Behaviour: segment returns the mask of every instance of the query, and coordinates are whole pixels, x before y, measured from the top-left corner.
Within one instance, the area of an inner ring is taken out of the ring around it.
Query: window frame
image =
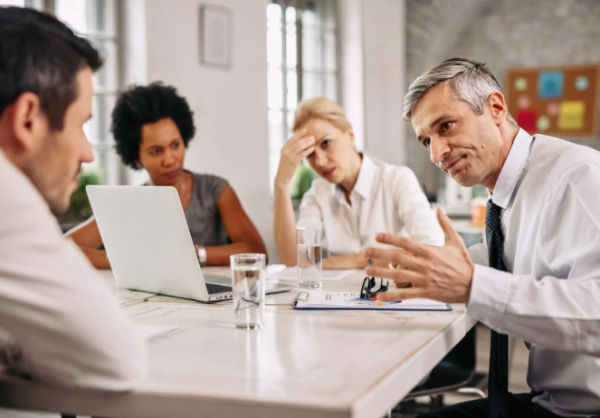
[[[334,37],[334,50],[335,68],[331,70],[322,65],[314,69],[305,69],[304,44],[304,28],[303,15],[309,0],[271,0],[268,4],[278,4],[281,8],[281,63],[278,68],[282,76],[281,108],[273,108],[268,103],[268,112],[275,111],[280,112],[282,117],[281,125],[282,137],[277,148],[271,148],[271,128],[269,120],[269,162],[270,168],[269,173],[271,192],[273,192],[273,180],[275,176],[272,165],[274,154],[280,153],[281,149],[289,137],[291,128],[288,118],[289,112],[294,111],[288,105],[287,97],[288,93],[288,73],[296,71],[296,99],[298,103],[306,99],[305,92],[304,78],[305,74],[315,74],[320,81],[322,94],[327,95],[323,91],[324,81],[329,77],[334,77],[335,97],[329,97],[338,103],[342,101],[341,52],[341,33],[339,13],[340,9],[339,0],[313,0],[314,2],[323,4],[327,1],[331,1],[334,26],[332,33]],[[287,29],[288,23],[286,13],[288,7],[293,7],[295,11],[296,48],[295,67],[288,66]],[[316,14],[319,21],[319,28],[318,35],[322,46],[328,34],[328,30],[322,27],[323,21],[322,15]],[[321,48],[321,54],[320,59],[322,63],[326,62],[327,54],[326,48]],[[267,62],[267,70],[277,67]],[[269,29],[269,22],[267,18],[267,37]],[[268,89],[272,88],[268,82]]]
[[[73,28],[75,34],[96,43],[112,43],[114,47],[114,55],[105,61],[104,66],[111,65],[115,75],[115,82],[113,87],[106,87],[94,86],[94,99],[97,103],[99,98],[113,97],[116,101],[119,92],[123,86],[123,65],[124,59],[123,36],[123,2],[119,0],[114,0],[114,15],[108,18],[114,23],[114,33],[110,34],[88,30],[80,32]],[[121,162],[117,154],[109,130],[112,107],[103,115],[106,119],[105,124],[98,129],[98,138],[91,137],[95,132],[90,132],[89,140],[93,147],[95,159],[98,163],[96,170],[103,184],[128,184],[129,176],[126,168]],[[37,4],[45,12],[60,18],[57,14],[57,0],[26,0],[26,5]],[[115,164],[111,165],[111,159]],[[94,114],[94,118],[99,117]]]

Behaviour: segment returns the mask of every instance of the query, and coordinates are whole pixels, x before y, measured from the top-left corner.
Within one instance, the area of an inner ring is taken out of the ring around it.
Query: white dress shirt
[[[470,252],[476,263],[468,309],[468,314],[499,332],[524,339],[530,347],[528,386],[544,393],[533,401],[559,416],[586,417],[600,414],[600,152],[555,138],[542,135],[531,136],[521,129],[516,137],[493,191],[492,201],[503,208],[502,225],[505,237],[504,258],[508,273],[489,268],[486,244],[471,247]]]
[[[109,285],[93,268],[82,253],[70,239],[64,238],[46,203],[26,176],[9,162],[0,149],[0,363],[14,374],[51,384],[116,391],[131,390],[146,373],[146,347],[129,319],[121,310],[111,292]]]
[[[427,244],[439,246],[444,244],[445,238],[434,212],[431,208],[413,172],[407,167],[395,166],[378,161],[364,153],[361,168],[355,185],[350,195],[351,205],[347,202],[341,185],[335,185],[322,178],[314,180],[310,189],[304,196],[301,204],[298,225],[317,224],[323,225],[326,245],[331,255],[343,255],[359,253],[369,246],[383,246],[375,241],[375,235],[380,232],[407,235],[412,239]]]

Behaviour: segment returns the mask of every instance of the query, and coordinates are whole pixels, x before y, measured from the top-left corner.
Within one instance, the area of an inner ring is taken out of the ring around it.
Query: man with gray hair
[[[394,264],[395,268],[367,267],[367,275],[393,279],[397,284],[412,283],[411,287],[378,294],[381,300],[428,298],[450,303],[466,303],[468,314],[492,328],[488,399],[455,405],[430,413],[423,417],[592,417],[600,415],[600,240],[600,152],[545,135],[530,135],[518,127],[510,115],[497,81],[484,64],[470,60],[454,58],[423,74],[413,82],[405,98],[404,116],[412,125],[419,141],[430,153],[431,161],[464,186],[483,185],[490,191],[486,219],[486,243],[467,249],[442,209],[438,209],[438,219],[446,235],[445,247],[429,247],[392,234],[379,234],[377,241],[399,247],[391,250],[368,248],[365,256]],[[528,380],[532,393],[517,395],[508,393],[508,335],[524,339],[530,349]]]

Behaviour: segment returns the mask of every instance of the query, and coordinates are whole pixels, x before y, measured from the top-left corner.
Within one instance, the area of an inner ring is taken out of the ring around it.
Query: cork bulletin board
[[[599,99],[599,78],[600,66],[571,66],[547,68],[534,68],[508,69],[506,76],[506,89],[508,109],[521,128],[532,134],[536,133],[566,137],[597,137],[598,133]]]

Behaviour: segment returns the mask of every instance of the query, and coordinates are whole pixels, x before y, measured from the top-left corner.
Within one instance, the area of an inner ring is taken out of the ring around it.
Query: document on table
[[[321,310],[392,310],[415,311],[451,311],[452,309],[448,304],[427,299],[410,299],[401,301],[389,302],[382,302],[375,299],[360,299],[360,292],[350,291],[305,291],[299,293],[298,297],[294,303],[294,309]]]
[[[287,267],[282,270],[278,271],[275,269],[267,269],[266,279],[291,280],[297,280],[298,274],[297,267]],[[322,281],[340,281],[346,277],[354,272],[354,270],[322,270]]]

